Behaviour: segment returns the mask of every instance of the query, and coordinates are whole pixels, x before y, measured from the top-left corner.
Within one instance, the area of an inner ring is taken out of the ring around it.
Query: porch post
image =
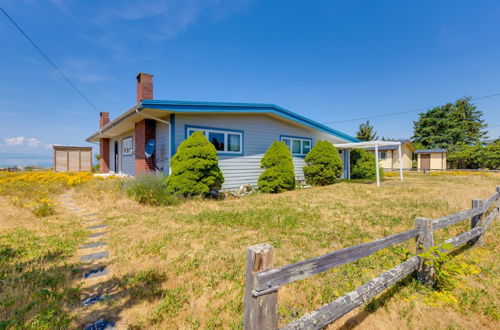
[[[377,186],[380,186],[380,182],[379,165],[378,149],[378,145],[375,141],[375,151],[376,165],[375,163],[376,169],[376,180]]]
[[[400,180],[403,181],[403,166],[402,162],[401,147],[401,142],[398,146],[399,165],[400,169]]]

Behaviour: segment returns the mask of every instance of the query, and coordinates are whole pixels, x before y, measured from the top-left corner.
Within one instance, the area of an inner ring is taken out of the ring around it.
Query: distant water
[[[37,166],[41,167],[50,168],[52,167],[52,159],[48,158],[30,158],[22,159],[24,158],[12,159],[7,158],[5,159],[0,159],[0,168],[12,167],[21,166]]]

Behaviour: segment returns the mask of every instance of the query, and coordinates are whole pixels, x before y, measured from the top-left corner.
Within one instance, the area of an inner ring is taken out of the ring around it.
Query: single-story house
[[[246,183],[256,185],[259,177],[263,170],[259,167],[261,158],[273,141],[283,141],[288,145],[292,154],[297,179],[303,179],[304,158],[307,153],[318,140],[326,140],[336,144],[358,142],[355,138],[273,104],[238,103],[153,100],[153,75],[140,72],[137,76],[137,103],[116,118],[111,121],[107,112],[100,112],[99,129],[89,137],[86,141],[100,144],[100,168],[103,173],[111,172],[134,175],[144,172],[161,171],[168,174],[170,160],[183,140],[195,131],[202,131],[218,150],[219,164],[225,179],[222,189],[236,189]],[[349,178],[349,150],[338,149],[344,164],[343,178]],[[151,139],[155,140],[153,156],[145,157],[146,145]]]
[[[386,171],[390,171],[399,170],[400,166],[399,165],[398,145],[389,145],[385,146],[378,146],[379,159],[379,163],[382,168]],[[415,149],[413,145],[410,141],[406,140],[401,140],[401,156],[403,165],[403,169],[408,170],[412,168],[412,161],[413,153]],[[367,148],[366,150],[373,153],[375,152],[374,148]]]
[[[417,154],[417,164],[418,170],[445,170],[447,167],[447,161],[446,159],[447,149],[418,149],[413,153]]]

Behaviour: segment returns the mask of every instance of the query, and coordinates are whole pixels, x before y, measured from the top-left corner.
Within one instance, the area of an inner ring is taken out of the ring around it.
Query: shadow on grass
[[[0,329],[31,328],[63,329],[69,328],[76,322],[83,326],[102,318],[116,322],[120,320],[120,315],[123,310],[141,302],[157,300],[169,294],[166,290],[162,290],[161,286],[166,276],[153,270],[129,273],[121,277],[103,277],[103,282],[96,278],[96,284],[83,288],[83,274],[91,270],[107,266],[106,262],[82,263],[69,263],[70,254],[58,249],[46,251],[42,254],[36,253],[29,247],[20,247],[4,244],[0,246]],[[92,295],[104,295],[108,297],[89,307],[83,307],[83,301]]]
[[[101,296],[104,298],[88,308],[81,308],[81,319],[78,320],[82,326],[102,318],[108,320],[116,322],[120,321],[122,311],[145,301],[155,301],[165,296],[166,292],[162,288],[162,284],[166,277],[165,275],[152,270],[129,273],[121,277],[107,275],[107,279],[80,290],[82,300],[91,296]],[[95,264],[94,267],[86,267],[84,271],[97,268],[106,264]]]
[[[385,306],[390,300],[396,294],[403,288],[409,285],[414,281],[416,281],[415,274],[410,274],[405,278],[392,287],[387,290],[379,296],[373,299],[363,308],[359,310],[356,314],[345,321],[339,328],[341,330],[348,330],[356,328],[364,322],[368,316],[376,311],[380,308]],[[448,253],[453,257],[458,255],[468,250],[473,246],[470,244],[465,244],[460,247]]]

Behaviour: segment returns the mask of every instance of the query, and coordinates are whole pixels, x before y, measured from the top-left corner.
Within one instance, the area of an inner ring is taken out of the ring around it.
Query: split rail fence
[[[335,267],[356,261],[362,258],[373,254],[380,250],[416,237],[416,255],[376,277],[367,283],[323,306],[317,310],[309,313],[286,325],[281,329],[321,329],[370,299],[412,273],[416,272],[417,278],[425,284],[431,286],[434,282],[434,268],[429,262],[425,262],[418,255],[434,246],[433,232],[471,218],[471,229],[445,241],[446,245],[455,248],[469,242],[475,246],[481,246],[483,242],[483,235],[487,230],[493,219],[499,215],[500,201],[500,186],[497,185],[495,193],[485,200],[474,199],[470,209],[436,219],[422,218],[415,218],[416,228],[392,235],[370,242],[332,252],[315,258],[304,260],[278,268],[273,268],[274,250],[272,246],[265,244],[259,244],[248,248],[247,253],[246,282],[244,304],[244,326],[246,330],[263,329],[278,329],[278,289],[282,286],[323,272]]]

